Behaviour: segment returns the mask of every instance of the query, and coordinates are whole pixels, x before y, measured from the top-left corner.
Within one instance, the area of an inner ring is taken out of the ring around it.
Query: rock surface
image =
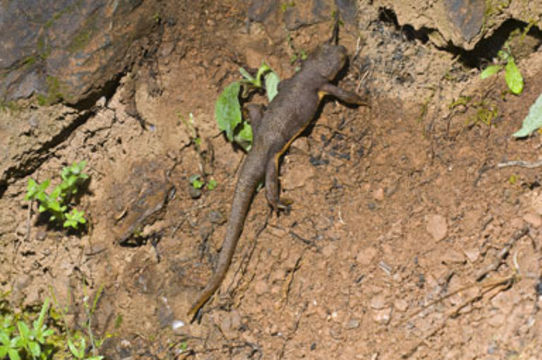
[[[424,1],[420,2],[407,2],[388,0],[380,0],[374,2],[374,6],[393,10],[400,26],[411,25],[414,29],[427,31],[430,40],[438,46],[446,47],[449,43],[467,50],[472,50],[481,39],[489,37],[507,20],[512,18],[527,23],[539,23],[542,13],[542,1],[513,1],[507,2],[476,0],[449,0],[433,2]]]
[[[157,0],[144,1],[136,0],[63,0],[51,2],[45,2],[33,0],[0,1],[0,99],[1,103],[28,97],[38,94],[40,103],[49,104],[61,100],[74,104],[84,99],[111,81],[129,65],[134,61],[134,43],[152,32],[159,19]]]

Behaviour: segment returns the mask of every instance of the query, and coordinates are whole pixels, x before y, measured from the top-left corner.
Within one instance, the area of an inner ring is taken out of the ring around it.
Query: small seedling
[[[207,189],[210,190],[214,190],[216,188],[217,184],[217,183],[215,179],[210,179],[207,184]]]
[[[199,174],[195,174],[189,177],[189,181],[191,185],[194,189],[202,189],[205,183],[201,180],[201,176]]]
[[[15,321],[12,315],[0,315],[0,359],[5,359],[6,355],[11,360],[18,360],[27,358],[38,359],[47,359],[51,355],[52,349],[47,339],[55,333],[52,329],[48,329],[44,322],[49,309],[49,299],[46,299],[37,318],[30,327],[25,321],[21,320]]]
[[[211,179],[206,182],[199,174],[194,174],[189,177],[189,181],[191,185],[194,189],[199,190],[203,188],[204,186],[209,190],[213,190],[217,187],[217,183],[215,179]]]
[[[30,201],[37,200],[39,204],[38,211],[41,213],[48,212],[50,215],[49,221],[53,222],[62,222],[63,227],[77,229],[80,224],[85,224],[86,220],[84,216],[84,212],[72,208],[69,213],[68,205],[73,197],[79,190],[80,185],[88,178],[88,174],[82,173],[86,164],[85,160],[78,163],[75,162],[70,166],[63,168],[61,174],[62,182],[51,191],[50,195],[46,191],[51,182],[49,178],[40,184],[33,179],[29,179],[25,200]]]
[[[219,129],[225,132],[228,141],[237,143],[246,151],[250,150],[253,136],[252,129],[246,120],[242,119],[240,98],[247,98],[249,89],[260,89],[264,88],[264,83],[268,99],[271,102],[278,92],[278,84],[281,80],[278,76],[267,64],[263,63],[258,70],[256,77],[254,77],[243,68],[238,69],[245,79],[234,82],[227,86],[219,96],[215,106],[215,116]]]
[[[498,55],[499,63],[491,65],[484,69],[480,75],[483,80],[499,72],[503,69],[505,70],[505,80],[509,89],[513,94],[517,95],[521,94],[523,90],[524,84],[523,78],[518,68],[512,55],[509,50],[499,50]]]

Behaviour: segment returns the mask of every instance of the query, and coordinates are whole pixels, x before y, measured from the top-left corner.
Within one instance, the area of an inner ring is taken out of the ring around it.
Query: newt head
[[[345,46],[339,45],[323,44],[313,52],[309,56],[303,65],[303,68],[308,68],[319,73],[321,75],[330,81],[332,81],[346,64],[347,58],[347,52]]]

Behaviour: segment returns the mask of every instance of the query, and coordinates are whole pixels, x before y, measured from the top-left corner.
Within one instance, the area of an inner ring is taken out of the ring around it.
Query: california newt
[[[338,87],[331,83],[347,63],[347,53],[345,47],[338,45],[333,45],[329,42],[321,46],[308,56],[301,68],[293,77],[280,82],[277,95],[271,102],[266,110],[257,105],[249,105],[247,109],[254,136],[252,148],[242,166],[235,190],[225,238],[218,258],[218,262],[214,273],[188,312],[188,316],[195,316],[199,309],[205,304],[218,288],[223,280],[229,267],[238,241],[243,230],[244,222],[254,194],[260,182],[264,180],[267,201],[275,212],[287,207],[279,200],[279,159],[293,141],[311,123],[324,96],[331,95],[346,103],[361,105],[367,105],[366,101],[356,94]]]

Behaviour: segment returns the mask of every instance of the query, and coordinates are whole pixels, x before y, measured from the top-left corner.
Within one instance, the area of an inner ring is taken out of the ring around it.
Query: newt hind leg
[[[269,160],[266,166],[265,188],[266,192],[266,197],[269,204],[275,213],[279,213],[280,211],[284,211],[289,212],[290,206],[293,202],[290,200],[285,198],[281,199],[279,195],[279,187],[278,169],[280,153],[269,159]]]

